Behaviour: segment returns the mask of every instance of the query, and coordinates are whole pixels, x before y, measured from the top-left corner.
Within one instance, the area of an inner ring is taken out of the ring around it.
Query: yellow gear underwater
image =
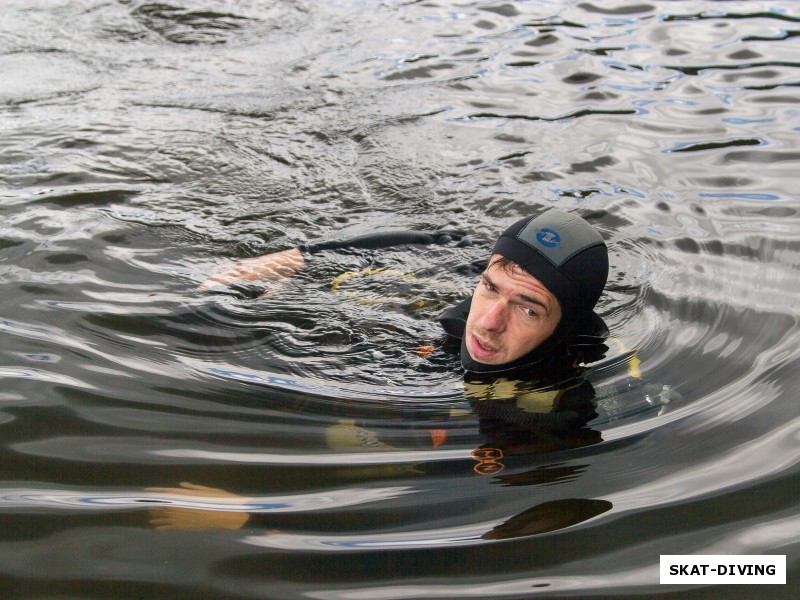
[[[616,337],[610,336],[608,340],[616,345],[621,355],[629,354],[627,360],[628,364],[628,373],[632,378],[641,379],[642,375],[640,369],[641,360],[638,357],[638,349],[634,350],[628,350],[624,343]]]
[[[374,305],[391,303],[404,305],[414,311],[441,309],[443,302],[418,299],[409,302],[409,298],[404,296],[386,297],[374,293],[369,289],[359,290],[357,285],[355,292],[346,292],[341,286],[350,280],[351,283],[362,282],[367,278],[379,276],[384,277],[392,277],[423,284],[429,283],[427,279],[418,278],[414,275],[393,269],[375,268],[367,268],[360,271],[349,271],[341,274],[332,281],[330,287],[331,293],[336,294],[347,300],[366,305]],[[408,290],[409,295],[413,295],[413,290]]]
[[[519,380],[510,380],[506,378],[499,378],[494,381],[486,383],[480,382],[463,382],[465,396],[481,401],[491,401],[514,400],[518,409],[525,412],[542,414],[552,412],[556,407],[557,402],[567,389],[562,388],[552,389],[532,387],[530,383]]]
[[[379,438],[377,433],[359,426],[355,419],[342,419],[335,424],[328,427],[325,432],[326,442],[329,448],[342,451],[361,452],[366,450],[371,451],[383,451],[400,450],[400,447],[387,444]],[[437,448],[447,441],[448,429],[435,428],[426,430],[433,448]]]

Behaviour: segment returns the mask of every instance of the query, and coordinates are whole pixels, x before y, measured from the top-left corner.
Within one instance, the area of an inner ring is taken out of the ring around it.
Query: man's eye
[[[538,317],[538,313],[533,309],[529,307],[523,307],[523,311],[526,316],[532,318]]]
[[[485,280],[483,282],[484,286],[487,291],[495,291],[495,286],[489,282]]]

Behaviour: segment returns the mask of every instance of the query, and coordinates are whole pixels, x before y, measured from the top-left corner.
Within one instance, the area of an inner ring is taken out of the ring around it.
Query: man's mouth
[[[473,357],[476,360],[485,362],[496,357],[499,353],[499,349],[489,342],[472,333],[469,338],[469,345],[470,353]]]

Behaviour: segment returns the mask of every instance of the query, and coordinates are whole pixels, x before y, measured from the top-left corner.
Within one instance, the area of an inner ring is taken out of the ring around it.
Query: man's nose
[[[493,302],[481,319],[483,328],[488,331],[503,332],[507,323],[507,313],[508,305],[502,300],[498,300]]]

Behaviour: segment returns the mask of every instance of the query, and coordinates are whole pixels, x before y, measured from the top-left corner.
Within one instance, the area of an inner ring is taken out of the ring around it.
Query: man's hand
[[[225,286],[240,282],[259,281],[273,281],[292,276],[306,263],[299,249],[293,249],[238,261],[216,273],[198,287],[198,291],[204,291],[219,285]]]
[[[249,518],[249,514],[245,512],[222,510],[199,509],[177,506],[169,506],[152,510],[150,522],[156,529],[165,530],[191,530],[198,531],[219,529],[236,530],[241,528]],[[220,502],[222,504],[232,504],[247,503],[249,499],[232,494],[224,490],[183,482],[180,488],[147,488],[145,491]]]

